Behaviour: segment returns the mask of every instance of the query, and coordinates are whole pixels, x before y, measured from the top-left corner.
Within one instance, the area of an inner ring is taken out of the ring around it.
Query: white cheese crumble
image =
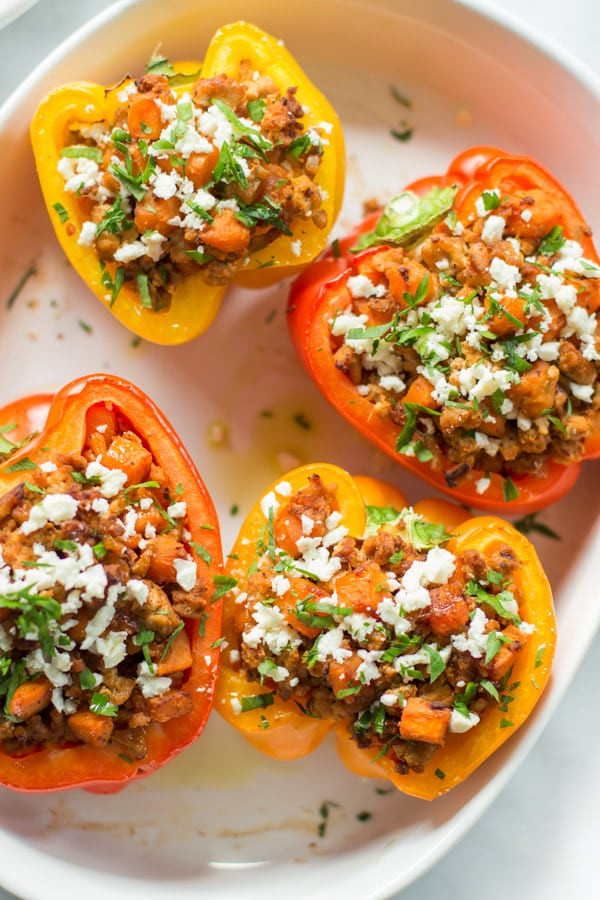
[[[464,716],[464,714],[457,710],[453,709],[451,715],[449,726],[449,731],[453,733],[464,733],[468,731],[479,723],[480,718],[476,713],[470,712],[468,716]]]
[[[87,465],[85,475],[86,479],[99,478],[100,483],[99,486],[100,493],[106,498],[112,498],[118,495],[124,487],[127,481],[127,475],[121,469],[104,467],[98,460],[94,460]]]
[[[195,561],[186,559],[175,559],[173,564],[176,572],[176,581],[184,591],[190,591],[195,587],[197,580],[197,566]]]
[[[29,534],[44,527],[49,522],[59,524],[73,518],[76,514],[79,501],[67,494],[57,493],[46,495],[41,501],[30,509],[28,519],[22,523],[20,529],[23,534]]]

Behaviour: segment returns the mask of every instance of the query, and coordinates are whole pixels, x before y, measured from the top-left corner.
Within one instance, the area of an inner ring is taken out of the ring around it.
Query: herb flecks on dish
[[[141,306],[157,311],[169,308],[174,289],[185,275],[200,270],[208,284],[227,284],[251,254],[283,235],[290,236],[297,221],[311,221],[319,228],[327,227],[328,214],[322,207],[323,194],[314,181],[331,126],[328,122],[304,129],[302,99],[292,84],[283,93],[269,76],[256,73],[248,61],[241,62],[236,80],[222,74],[209,78],[190,77],[185,90],[180,89],[183,76],[173,74],[169,64],[157,67],[152,60],[145,75],[125,85],[118,93],[119,106],[112,120],[74,126],[58,165],[67,191],[78,195],[87,215],[78,238],[80,245],[94,247],[102,264],[117,263],[116,276],[103,271],[112,304],[125,281],[136,283]],[[301,256],[301,238],[292,242],[292,252]]]

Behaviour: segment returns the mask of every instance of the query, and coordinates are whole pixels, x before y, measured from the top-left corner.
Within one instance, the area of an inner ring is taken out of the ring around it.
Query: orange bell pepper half
[[[592,421],[581,452],[570,462],[568,452],[559,460],[548,453],[526,473],[507,463],[499,472],[490,464],[490,472],[467,465],[457,481],[451,476],[458,461],[448,459],[441,436],[438,456],[432,460],[431,452],[409,456],[402,452],[411,408],[417,417],[431,409],[430,418],[440,416],[440,403],[431,397],[433,385],[424,372],[393,398],[399,407],[406,402],[406,418],[379,415],[370,398],[360,393],[341,363],[336,365],[332,323],[353,302],[347,279],[359,275],[373,276],[378,288],[376,259],[390,249],[383,236],[372,246],[359,250],[361,239],[373,234],[382,220],[380,213],[372,213],[345,238],[333,242],[324,255],[305,270],[292,285],[288,311],[289,332],[297,355],[326,399],[350,424],[407,470],[459,502],[494,512],[524,514],[537,511],[561,498],[575,484],[581,469],[581,461],[600,456],[600,418],[592,407]],[[528,157],[512,155],[492,147],[474,147],[457,156],[444,175],[422,178],[405,189],[418,197],[425,197],[433,190],[453,191],[455,195],[447,207],[458,229],[471,227],[483,195],[490,197],[490,212],[506,198],[525,203],[535,200],[541,218],[547,217],[548,239],[557,238],[558,247],[568,241],[578,241],[589,269],[598,266],[599,259],[590,236],[590,229],[569,193],[543,167]],[[484,319],[501,340],[515,336],[515,347],[522,334],[516,330],[525,300],[515,293],[515,299],[505,298],[494,316],[489,308]],[[592,322],[600,303],[600,280],[596,269],[590,276],[566,278],[583,298],[580,303]],[[530,417],[545,416],[555,442],[570,439],[569,401],[560,414],[551,408],[531,408]],[[366,328],[381,328],[381,342],[392,313],[378,313],[365,305],[359,309],[367,314]],[[445,289],[444,270],[435,268],[424,276],[429,298],[433,292],[442,297]],[[388,290],[395,299],[405,290],[414,306],[419,277],[429,270],[417,265],[418,279],[395,289],[391,272]],[[482,444],[498,437],[491,427],[498,413],[487,397]],[[452,234],[448,218],[431,222],[428,234],[443,239]],[[525,213],[516,226],[524,241],[528,240],[531,221]],[[470,401],[456,391],[454,406],[469,412]],[[519,356],[517,371],[526,372],[532,365]],[[465,437],[471,436],[479,425],[465,425]],[[399,302],[398,334],[402,340],[402,311]],[[541,384],[546,380],[547,362],[541,364]],[[547,265],[537,265],[536,271],[552,274]],[[540,303],[551,303],[534,295],[539,316]],[[514,348],[509,339],[504,347],[512,353]],[[508,206],[497,210],[508,217]],[[471,412],[479,411],[474,400]],[[586,390],[575,384],[575,391]]]
[[[280,41],[251,24],[240,22],[220,27],[207,48],[203,63],[187,62],[171,66],[166,59],[150,61],[148,71],[151,78],[163,77],[171,110],[180,109],[174,125],[183,130],[202,110],[190,101],[198,78],[207,79],[223,115],[234,121],[232,136],[208,152],[207,139],[197,133],[192,141],[198,150],[175,149],[177,135],[164,136],[171,120],[158,104],[166,98],[147,89],[137,94],[131,78],[110,89],[91,82],[73,82],[54,89],[41,101],[31,124],[31,138],[42,191],[58,240],[74,268],[101,302],[126,327],[149,342],[172,345],[189,341],[205,331],[215,318],[230,281],[248,287],[262,287],[297,273],[323,250],[342,202],[345,169],[344,142],[339,120],[331,106]],[[267,104],[263,96],[251,101],[243,123],[221,98],[223,78],[240,79],[241,66],[255,75],[254,84],[266,79],[277,88],[283,100],[274,103],[268,130],[276,127],[293,103],[303,132],[269,176],[268,188],[248,202],[248,186],[244,168],[275,145],[258,130]],[[322,156],[311,184],[304,173],[305,189],[321,188],[321,220],[315,220],[311,208],[294,215],[289,227],[277,217],[290,197],[285,193],[289,159],[308,158],[322,131]],[[119,186],[134,208],[135,218],[112,193],[94,208],[84,175],[81,190],[66,189],[65,176],[58,170],[61,163],[79,164],[78,151],[86,164],[109,166],[100,189],[114,192]],[[97,239],[117,241],[126,225],[135,238],[124,239],[143,254],[144,265],[137,272],[127,266],[140,256],[114,262],[115,247],[101,255]],[[172,231],[179,213],[186,219],[173,263],[158,251]],[[180,193],[189,187],[191,208],[181,208],[173,183],[151,191],[154,174],[173,180],[177,171],[183,180]],[[108,127],[115,145],[108,163],[102,157],[103,144],[94,145],[94,129]],[[230,267],[207,279],[202,268],[214,255]],[[89,217],[114,202],[94,232]],[[212,189],[217,199],[231,204],[223,210],[206,203]],[[74,132],[85,135],[84,147],[71,146]],[[139,241],[151,239],[154,249],[145,252]],[[156,292],[167,289],[171,291],[168,305]],[[115,152],[122,154],[121,166],[114,164]],[[175,266],[172,280],[169,265]]]
[[[461,578],[462,566],[474,558],[516,558],[508,579],[519,598],[518,615],[529,624],[526,637],[511,623],[502,633],[502,646],[486,660],[487,681],[483,687],[491,693],[475,727],[461,734],[447,728],[452,714],[448,701],[429,704],[427,692],[411,699],[426,675],[410,672],[407,678],[395,676],[396,693],[414,677],[400,720],[399,736],[412,740],[429,740],[439,745],[422,770],[399,774],[392,754],[381,738],[365,748],[350,733],[366,717],[384,716],[386,733],[394,735],[394,724],[376,692],[370,692],[365,705],[351,705],[348,714],[321,712],[314,691],[321,692],[323,671],[338,701],[345,696],[349,702],[362,690],[357,656],[313,665],[316,643],[310,646],[315,634],[327,635],[341,616],[363,614],[380,617],[375,605],[387,594],[385,573],[375,560],[339,571],[323,589],[315,576],[303,570],[303,558],[294,563],[283,538],[281,522],[287,523],[288,535],[305,535],[322,535],[319,506],[324,496],[334,496],[328,508],[336,511],[333,527],[344,526],[353,542],[338,552],[351,554],[366,532],[375,533],[374,521],[387,533],[389,561],[397,564],[402,552],[390,558],[389,537],[398,534],[393,524],[407,504],[399,489],[371,477],[353,476],[331,464],[314,464],[295,469],[269,487],[251,510],[239,533],[226,567],[227,576],[238,583],[225,598],[223,631],[228,647],[223,654],[215,707],[253,746],[276,759],[292,760],[312,752],[329,732],[336,732],[339,755],[351,770],[363,776],[388,779],[402,792],[431,801],[460,783],[528,719],[548,679],[555,645],[555,624],[551,590],[532,544],[509,524],[495,517],[470,517],[465,510],[446,500],[427,499],[417,503],[405,521],[415,521],[456,557],[456,577]],[[478,608],[470,599],[479,589],[469,582],[447,600],[442,588],[438,589],[436,625],[426,607],[419,615],[428,616],[440,644],[467,627],[456,624],[457,613],[466,622]],[[264,597],[265,610],[273,609],[288,643],[280,659],[268,642],[270,624],[256,624],[254,632],[262,630],[262,644],[249,628],[258,619],[248,613],[248,595]],[[295,685],[286,666],[296,665],[285,657],[301,638],[305,673]],[[398,655],[398,647],[388,625],[388,663]],[[411,652],[420,641],[409,628],[402,651]],[[312,595],[297,589],[302,578],[314,586]],[[314,500],[314,475],[320,476],[320,499]],[[426,620],[417,619],[421,636],[427,633]],[[294,628],[298,617],[313,630]],[[301,504],[316,524],[306,523]],[[385,634],[384,619],[379,621],[379,633]],[[269,587],[272,570],[279,573]],[[320,618],[334,615],[335,622]],[[370,680],[361,682],[370,691]],[[256,654],[249,663],[246,653]]]
[[[82,736],[83,743],[75,743],[72,738],[38,744],[25,743],[20,750],[0,748],[0,784],[18,791],[39,792],[78,788],[100,793],[113,792],[157,770],[196,739],[204,727],[211,708],[219,664],[218,639],[221,625],[222,561],[219,527],[212,501],[191,458],[164,415],[140,389],[122,378],[100,374],[83,377],[68,384],[54,396],[38,395],[12,403],[0,410],[0,422],[17,426],[8,433],[25,440],[34,425],[38,432],[23,447],[12,450],[0,467],[0,494],[5,498],[26,488],[35,500],[46,495],[46,488],[36,485],[36,479],[86,452],[99,441],[105,451],[100,457],[107,473],[114,469],[127,476],[125,500],[133,498],[138,490],[149,498],[138,506],[140,523],[145,515],[152,527],[147,534],[168,537],[176,522],[161,504],[184,499],[185,504],[173,513],[184,515],[186,566],[195,566],[198,586],[205,585],[206,603],[205,612],[183,614],[153,669],[158,677],[180,673],[179,699],[185,699],[185,714],[170,715],[169,710],[135,726],[144,731],[145,749],[133,759],[118,742],[111,742],[112,718],[89,707],[76,710],[68,723],[73,736]],[[2,703],[1,719],[8,715],[27,717],[49,701],[44,691],[45,678],[22,680],[16,688],[6,681],[20,664],[11,651],[3,656],[0,692]],[[5,596],[0,601],[0,620],[7,626],[7,617],[14,605]],[[133,483],[143,464],[155,476],[143,484]],[[155,638],[147,628],[145,639],[139,625],[129,634],[147,644]],[[147,577],[161,564],[161,556],[153,550]],[[173,573],[156,581],[175,581],[175,563],[163,554],[163,564],[174,566]],[[94,550],[98,564],[110,550],[99,543]],[[72,541],[55,544],[70,553]],[[57,612],[61,622],[68,617]],[[84,607],[82,627],[87,621]]]

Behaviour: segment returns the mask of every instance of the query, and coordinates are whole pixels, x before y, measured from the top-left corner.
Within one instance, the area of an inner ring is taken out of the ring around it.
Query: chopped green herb
[[[339,239],[334,239],[331,244],[331,253],[334,258],[339,258],[341,255],[341,251],[339,241]]]
[[[207,613],[203,611],[199,624],[198,629],[198,633],[200,637],[205,637],[205,631],[207,622],[209,617]]]
[[[78,323],[81,329],[87,333],[92,333],[93,330],[91,325],[82,320],[78,320]]]
[[[110,702],[109,697],[96,691],[92,696],[90,703],[90,711],[98,715],[113,717],[117,715],[118,711],[118,707]]]
[[[414,133],[414,128],[407,126],[402,128],[402,130],[392,129],[390,131],[391,136],[395,139],[401,142],[405,142],[409,141],[412,137]]]
[[[144,273],[139,273],[137,276],[138,289],[142,306],[146,308],[152,308],[152,299],[150,294],[148,276]]]
[[[312,427],[310,422],[303,413],[298,413],[293,416],[293,420],[296,425],[305,430],[311,430]]]
[[[536,532],[554,540],[558,541],[562,540],[561,536],[546,524],[538,520],[538,513],[530,513],[513,523],[514,527],[524,534],[528,534],[532,532]]]
[[[69,214],[65,207],[61,203],[57,201],[51,205],[55,210],[59,216],[61,222],[64,223],[69,220]]]
[[[563,230],[562,226],[556,225],[551,230],[542,240],[538,248],[538,255],[545,256],[553,256],[564,246],[566,242],[563,234]]]
[[[81,689],[84,690],[92,690],[96,685],[96,681],[95,677],[91,671],[87,667],[81,671],[78,676]]]
[[[108,551],[102,541],[98,542],[92,548],[95,555],[97,559],[103,559],[106,555]]]
[[[273,692],[241,697],[241,704],[242,712],[246,712],[262,708],[266,708],[274,703],[274,697]]]
[[[513,727],[514,727],[514,723],[509,720],[505,718],[502,718],[499,725],[500,728]]]
[[[259,98],[254,100],[249,101],[247,105],[249,115],[252,120],[257,123],[260,123],[263,119],[266,107],[266,100],[263,98]]]
[[[7,472],[28,471],[37,469],[39,467],[27,456],[7,467],[5,471]]]
[[[436,777],[437,777],[441,780],[445,780],[445,772],[439,768],[436,768],[434,773]]]
[[[175,71],[167,58],[161,56],[157,56],[151,58],[146,65],[146,72],[155,74],[164,75],[168,77],[175,76]]]
[[[212,557],[208,550],[201,544],[194,542],[190,541],[189,544],[193,551],[208,565],[210,565],[212,561]]]
[[[443,188],[435,187],[423,197],[410,192],[405,192],[393,198],[386,206],[373,231],[361,236],[352,251],[361,250],[377,244],[390,243],[405,247],[414,243],[432,230],[438,222],[442,221],[452,208],[457,188],[452,186]]]
[[[400,104],[408,108],[412,108],[413,105],[411,100],[405,95],[394,85],[390,85],[389,88],[391,94],[394,100]]]
[[[446,664],[437,650],[430,645],[424,644],[423,648],[428,654],[430,661],[430,677],[429,679],[430,683],[435,682],[440,675],[446,668]]]
[[[371,813],[367,811],[363,811],[363,812],[358,813],[356,817],[358,821],[362,822],[366,822],[371,820],[372,819],[372,815]]]
[[[502,485],[503,497],[505,502],[509,502],[518,499],[520,495],[518,490],[511,478],[507,476],[503,478]]]
[[[226,575],[215,575],[213,579],[213,583],[215,589],[211,597],[211,602],[214,602],[222,597],[230,590],[237,585],[237,579]]]
[[[332,801],[325,801],[321,806],[319,810],[319,814],[322,820],[319,825],[318,832],[319,837],[324,837],[326,831],[330,808],[339,808],[339,804]]]
[[[86,158],[94,161],[98,163],[102,163],[102,151],[97,147],[72,145],[63,148],[61,151],[61,157],[66,158]]]
[[[498,208],[500,204],[500,198],[499,194],[494,191],[483,191],[482,196],[483,203],[485,211],[491,211]]]
[[[10,294],[6,302],[7,309],[11,309],[16,301],[27,281],[38,272],[35,265],[31,265],[22,276],[14,290]]]

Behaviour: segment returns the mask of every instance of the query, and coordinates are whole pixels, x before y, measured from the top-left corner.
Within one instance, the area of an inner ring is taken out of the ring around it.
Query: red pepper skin
[[[40,393],[15,400],[0,409],[0,428],[5,429],[9,426],[14,426],[2,432],[12,443],[19,443],[29,437],[33,437],[44,425],[54,394],[48,393]]]
[[[352,274],[357,260],[374,251],[370,249],[360,254],[350,253],[359,236],[372,230],[379,216],[378,212],[370,214],[345,237],[329,247],[321,258],[307,268],[293,283],[287,312],[290,336],[297,355],[320,390],[333,407],[368,439],[410,472],[459,502],[492,512],[521,515],[537,511],[560,499],[573,487],[581,471],[581,461],[565,466],[548,459],[544,475],[511,476],[519,492],[518,498],[508,501],[504,499],[502,478],[492,472],[490,486],[483,496],[475,491],[475,478],[454,488],[448,486],[442,473],[419,461],[396,452],[394,447],[401,427],[376,419],[370,402],[357,394],[352,384],[335,366],[330,348],[330,321],[345,300],[340,300],[346,278]],[[600,262],[584,219],[571,196],[549,172],[529,157],[512,155],[493,147],[477,146],[465,151],[455,158],[444,175],[422,178],[406,187],[422,195],[435,186],[459,185],[454,207],[459,220],[465,222],[473,210],[475,200],[483,191],[510,185],[518,189],[541,188],[560,200],[562,225],[565,237],[576,240],[582,245],[586,258]],[[586,440],[584,459],[600,458],[600,431]]]
[[[180,483],[187,503],[191,540],[201,543],[213,559],[209,566],[196,556],[200,573],[207,573],[209,584],[222,570],[222,555],[218,522],[212,501],[192,460],[164,415],[140,389],[124,379],[112,375],[98,374],[77,379],[59,391],[50,406],[46,425],[40,434],[0,466],[0,495],[23,480],[23,471],[10,471],[17,461],[26,457],[38,464],[61,455],[78,452],[83,448],[86,436],[86,413],[94,404],[111,403],[127,418],[173,486]],[[210,713],[219,666],[219,649],[211,647],[221,634],[221,604],[218,600],[210,605],[210,613],[203,629],[196,620],[187,620],[186,627],[192,648],[193,664],[183,685],[194,699],[194,709],[189,715],[163,723],[154,723],[146,729],[147,753],[143,760],[129,761],[112,748],[98,749],[88,745],[62,746],[40,749],[19,757],[9,756],[0,750],[0,784],[18,791],[35,793],[80,788],[96,793],[111,793],[121,789],[131,782],[151,774],[179,753],[199,736]],[[5,410],[29,414],[34,398],[26,398],[0,411],[0,421],[5,421]]]

